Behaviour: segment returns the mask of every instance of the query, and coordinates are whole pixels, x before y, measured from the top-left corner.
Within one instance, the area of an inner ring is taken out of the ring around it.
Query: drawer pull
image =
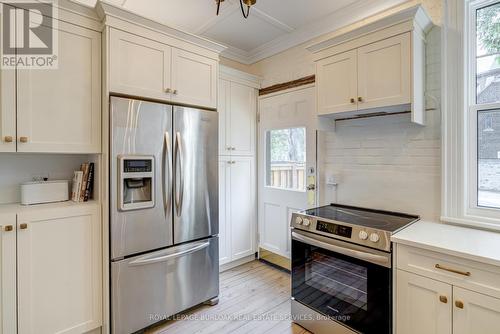
[[[464,303],[462,301],[456,300],[455,302],[455,306],[458,308],[463,309],[464,307]]]
[[[439,296],[440,303],[441,302],[446,304],[448,301],[447,297],[443,295]]]
[[[468,272],[458,270],[451,268],[446,267],[436,263],[435,268],[442,270],[448,271],[453,273],[465,276],[471,276],[471,273],[467,271]]]
[[[13,227],[12,225],[8,225],[6,226],[5,226],[4,230],[7,232],[13,231]]]
[[[28,225],[25,223],[21,223],[19,227],[21,228],[19,229],[27,229]]]

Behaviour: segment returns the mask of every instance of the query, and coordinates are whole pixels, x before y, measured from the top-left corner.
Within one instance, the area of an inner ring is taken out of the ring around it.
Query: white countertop
[[[456,256],[497,266],[500,266],[500,233],[475,229],[443,223],[438,223],[426,221],[419,221],[395,234],[391,237],[391,241],[398,243]]]

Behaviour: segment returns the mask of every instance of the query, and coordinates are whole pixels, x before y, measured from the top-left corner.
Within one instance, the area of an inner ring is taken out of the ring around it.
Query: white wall
[[[82,163],[89,161],[89,156],[85,155],[68,155],[46,154],[0,153],[0,204],[13,203],[20,202],[20,183],[30,181],[35,177],[47,177],[53,180],[61,179],[66,180],[71,180],[73,175],[73,170],[79,170]]]

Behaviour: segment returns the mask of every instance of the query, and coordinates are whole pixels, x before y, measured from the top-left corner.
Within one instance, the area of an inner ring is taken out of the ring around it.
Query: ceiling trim
[[[198,35],[200,35],[204,33],[221,21],[222,21],[227,18],[231,15],[236,11],[239,10],[239,7],[235,5],[235,3],[229,0],[228,0],[226,5],[221,4],[222,7],[219,12],[219,15],[214,15],[211,19],[204,23],[196,29],[194,33]]]
[[[256,16],[277,28],[288,33],[292,32],[296,29],[279,20],[267,14],[263,11],[258,9],[259,8],[253,8],[250,15],[252,15]]]
[[[284,51],[290,48],[309,41],[314,38],[334,31],[369,17],[387,9],[406,2],[406,0],[360,0],[338,10],[318,21],[294,30],[287,34],[266,43],[248,52],[233,47],[229,47],[222,52],[222,56],[249,65]]]

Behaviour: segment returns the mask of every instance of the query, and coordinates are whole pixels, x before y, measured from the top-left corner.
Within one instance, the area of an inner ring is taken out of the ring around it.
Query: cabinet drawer
[[[494,296],[500,299],[500,268],[486,264],[457,257],[404,245],[397,245],[396,262],[397,268],[410,272],[425,276],[457,286]]]

